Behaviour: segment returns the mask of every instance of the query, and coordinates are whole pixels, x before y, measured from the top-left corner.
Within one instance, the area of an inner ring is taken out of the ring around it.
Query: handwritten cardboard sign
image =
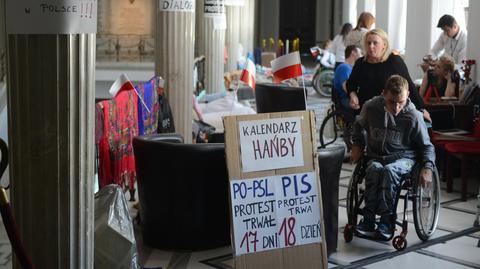
[[[7,33],[12,34],[68,34],[93,33],[97,32],[97,0],[6,0],[6,23]]]
[[[299,117],[291,118],[284,118],[249,121],[243,121],[239,122],[240,140],[242,163],[242,168],[243,172],[248,172],[302,166],[304,165],[303,157],[302,134],[301,126]]]
[[[314,172],[302,173],[231,181],[230,185],[234,231],[236,255],[307,244],[320,242],[320,224],[318,187]]]
[[[305,268],[327,268],[326,243],[323,239],[324,229],[321,198],[321,186],[319,180],[318,162],[315,152],[315,114],[310,111],[295,111],[291,112],[269,113],[224,117],[225,147],[230,185],[230,201],[232,233],[232,245],[234,249],[234,268],[257,268],[261,269],[274,268],[292,269]]]

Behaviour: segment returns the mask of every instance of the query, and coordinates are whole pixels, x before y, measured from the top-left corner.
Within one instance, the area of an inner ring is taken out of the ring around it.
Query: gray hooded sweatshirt
[[[421,162],[425,168],[432,168],[435,160],[435,154],[434,147],[431,142],[421,113],[417,110],[412,102],[408,98],[407,103],[397,116],[395,116],[386,110],[384,97],[380,96],[376,96],[364,104],[360,114],[356,119],[353,132],[353,143],[363,148],[367,148],[366,155],[370,157],[386,163],[390,163],[398,159],[403,158],[413,159]]]

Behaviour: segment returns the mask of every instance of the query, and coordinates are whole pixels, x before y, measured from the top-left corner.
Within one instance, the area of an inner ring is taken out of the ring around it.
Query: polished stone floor
[[[469,193],[469,199],[465,202],[460,201],[460,188],[459,179],[455,180],[455,190],[452,194],[445,191],[445,183],[442,182],[440,219],[437,230],[429,241],[423,242],[416,236],[411,210],[407,210],[409,217],[409,232],[407,236],[408,246],[404,251],[397,251],[392,247],[391,242],[377,242],[355,237],[351,243],[345,243],[342,232],[347,221],[345,204],[348,181],[354,166],[344,163],[341,174],[339,198],[339,227],[337,252],[329,256],[329,268],[427,268],[431,269],[438,268],[480,268],[480,249],[478,245],[480,238],[480,227],[474,227],[475,213],[478,202],[475,193]],[[228,247],[206,251],[189,253],[180,253],[151,249],[146,246],[140,246],[140,262],[146,268],[233,268],[232,259],[232,250]],[[469,190],[479,190],[478,173],[474,178],[470,178],[469,185]]]

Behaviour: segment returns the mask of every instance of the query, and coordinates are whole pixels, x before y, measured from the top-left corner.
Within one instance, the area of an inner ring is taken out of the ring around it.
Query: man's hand
[[[360,109],[359,100],[357,94],[354,92],[350,92],[350,104],[351,108],[356,110],[359,109]]]
[[[430,185],[432,181],[432,170],[428,168],[422,168],[421,172],[420,173],[420,183],[422,187],[426,187]]]
[[[363,150],[357,145],[353,145],[351,150],[351,154],[350,159],[351,163],[357,163],[359,161],[363,154]]]

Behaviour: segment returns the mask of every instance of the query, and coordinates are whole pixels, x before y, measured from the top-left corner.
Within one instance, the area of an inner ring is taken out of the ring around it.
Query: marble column
[[[205,54],[204,30],[204,0],[196,0],[195,15],[195,46],[194,53],[195,57],[204,56]]]
[[[357,18],[358,20],[358,16],[363,12],[369,12],[373,15],[375,16],[376,14],[376,1],[374,0],[357,0]],[[380,0],[382,1],[384,0]],[[355,25],[354,26],[355,28]]]
[[[432,0],[421,1],[407,0],[407,20],[406,29],[415,29],[415,31],[407,30],[406,34],[405,55],[405,61],[411,76],[413,80],[422,78],[423,72],[418,65],[422,61],[422,57],[426,55],[432,46],[432,27],[433,23],[432,12]]]
[[[240,42],[242,45],[244,50],[244,54],[249,52],[253,53],[254,47],[254,38],[255,14],[255,0],[244,0],[244,5],[240,11],[240,17],[242,21],[240,28]]]
[[[226,8],[227,28],[225,32],[225,45],[227,49],[228,53],[228,58],[227,63],[225,66],[225,71],[229,72],[237,70],[237,65],[240,47],[239,45],[240,43],[241,25],[245,22],[249,21],[250,18],[246,17],[241,18],[241,11],[243,8],[243,6],[237,5],[227,5]],[[242,54],[245,54],[244,49]]]
[[[355,0],[343,0],[342,4],[342,25],[347,22],[351,23],[354,28],[356,26],[357,18],[357,1]]]
[[[195,1],[178,1],[184,4],[165,8],[164,2],[169,3],[173,1],[158,1],[156,9],[155,60],[155,74],[165,78],[165,89],[173,114],[176,132],[181,134],[187,143],[192,142],[192,98],[194,89],[193,74],[194,42],[195,36]]]
[[[94,131],[96,12],[96,1],[88,2],[91,18],[84,15],[74,18],[66,16],[66,21],[57,21],[52,17],[39,15],[40,19],[28,18],[15,8],[15,1],[7,2],[7,32],[8,70],[7,81],[9,122],[8,122],[10,159],[11,201],[20,234],[28,252],[37,268],[93,268],[94,232],[94,205],[93,201],[94,159]],[[67,21],[75,21],[80,23],[68,25],[62,31],[56,26],[67,25]],[[31,14],[42,14],[40,10],[33,6],[29,8]],[[14,260],[14,268],[20,268],[20,264]],[[50,24],[45,23],[50,19]]]
[[[376,27],[385,30],[389,36],[391,48],[403,52],[405,48],[406,22],[406,0],[383,0],[376,2]]]
[[[226,18],[224,0],[204,0],[203,38],[205,61],[205,89],[207,93],[216,93],[221,92],[224,88],[224,82],[223,78],[224,72],[224,60],[225,40]]]

